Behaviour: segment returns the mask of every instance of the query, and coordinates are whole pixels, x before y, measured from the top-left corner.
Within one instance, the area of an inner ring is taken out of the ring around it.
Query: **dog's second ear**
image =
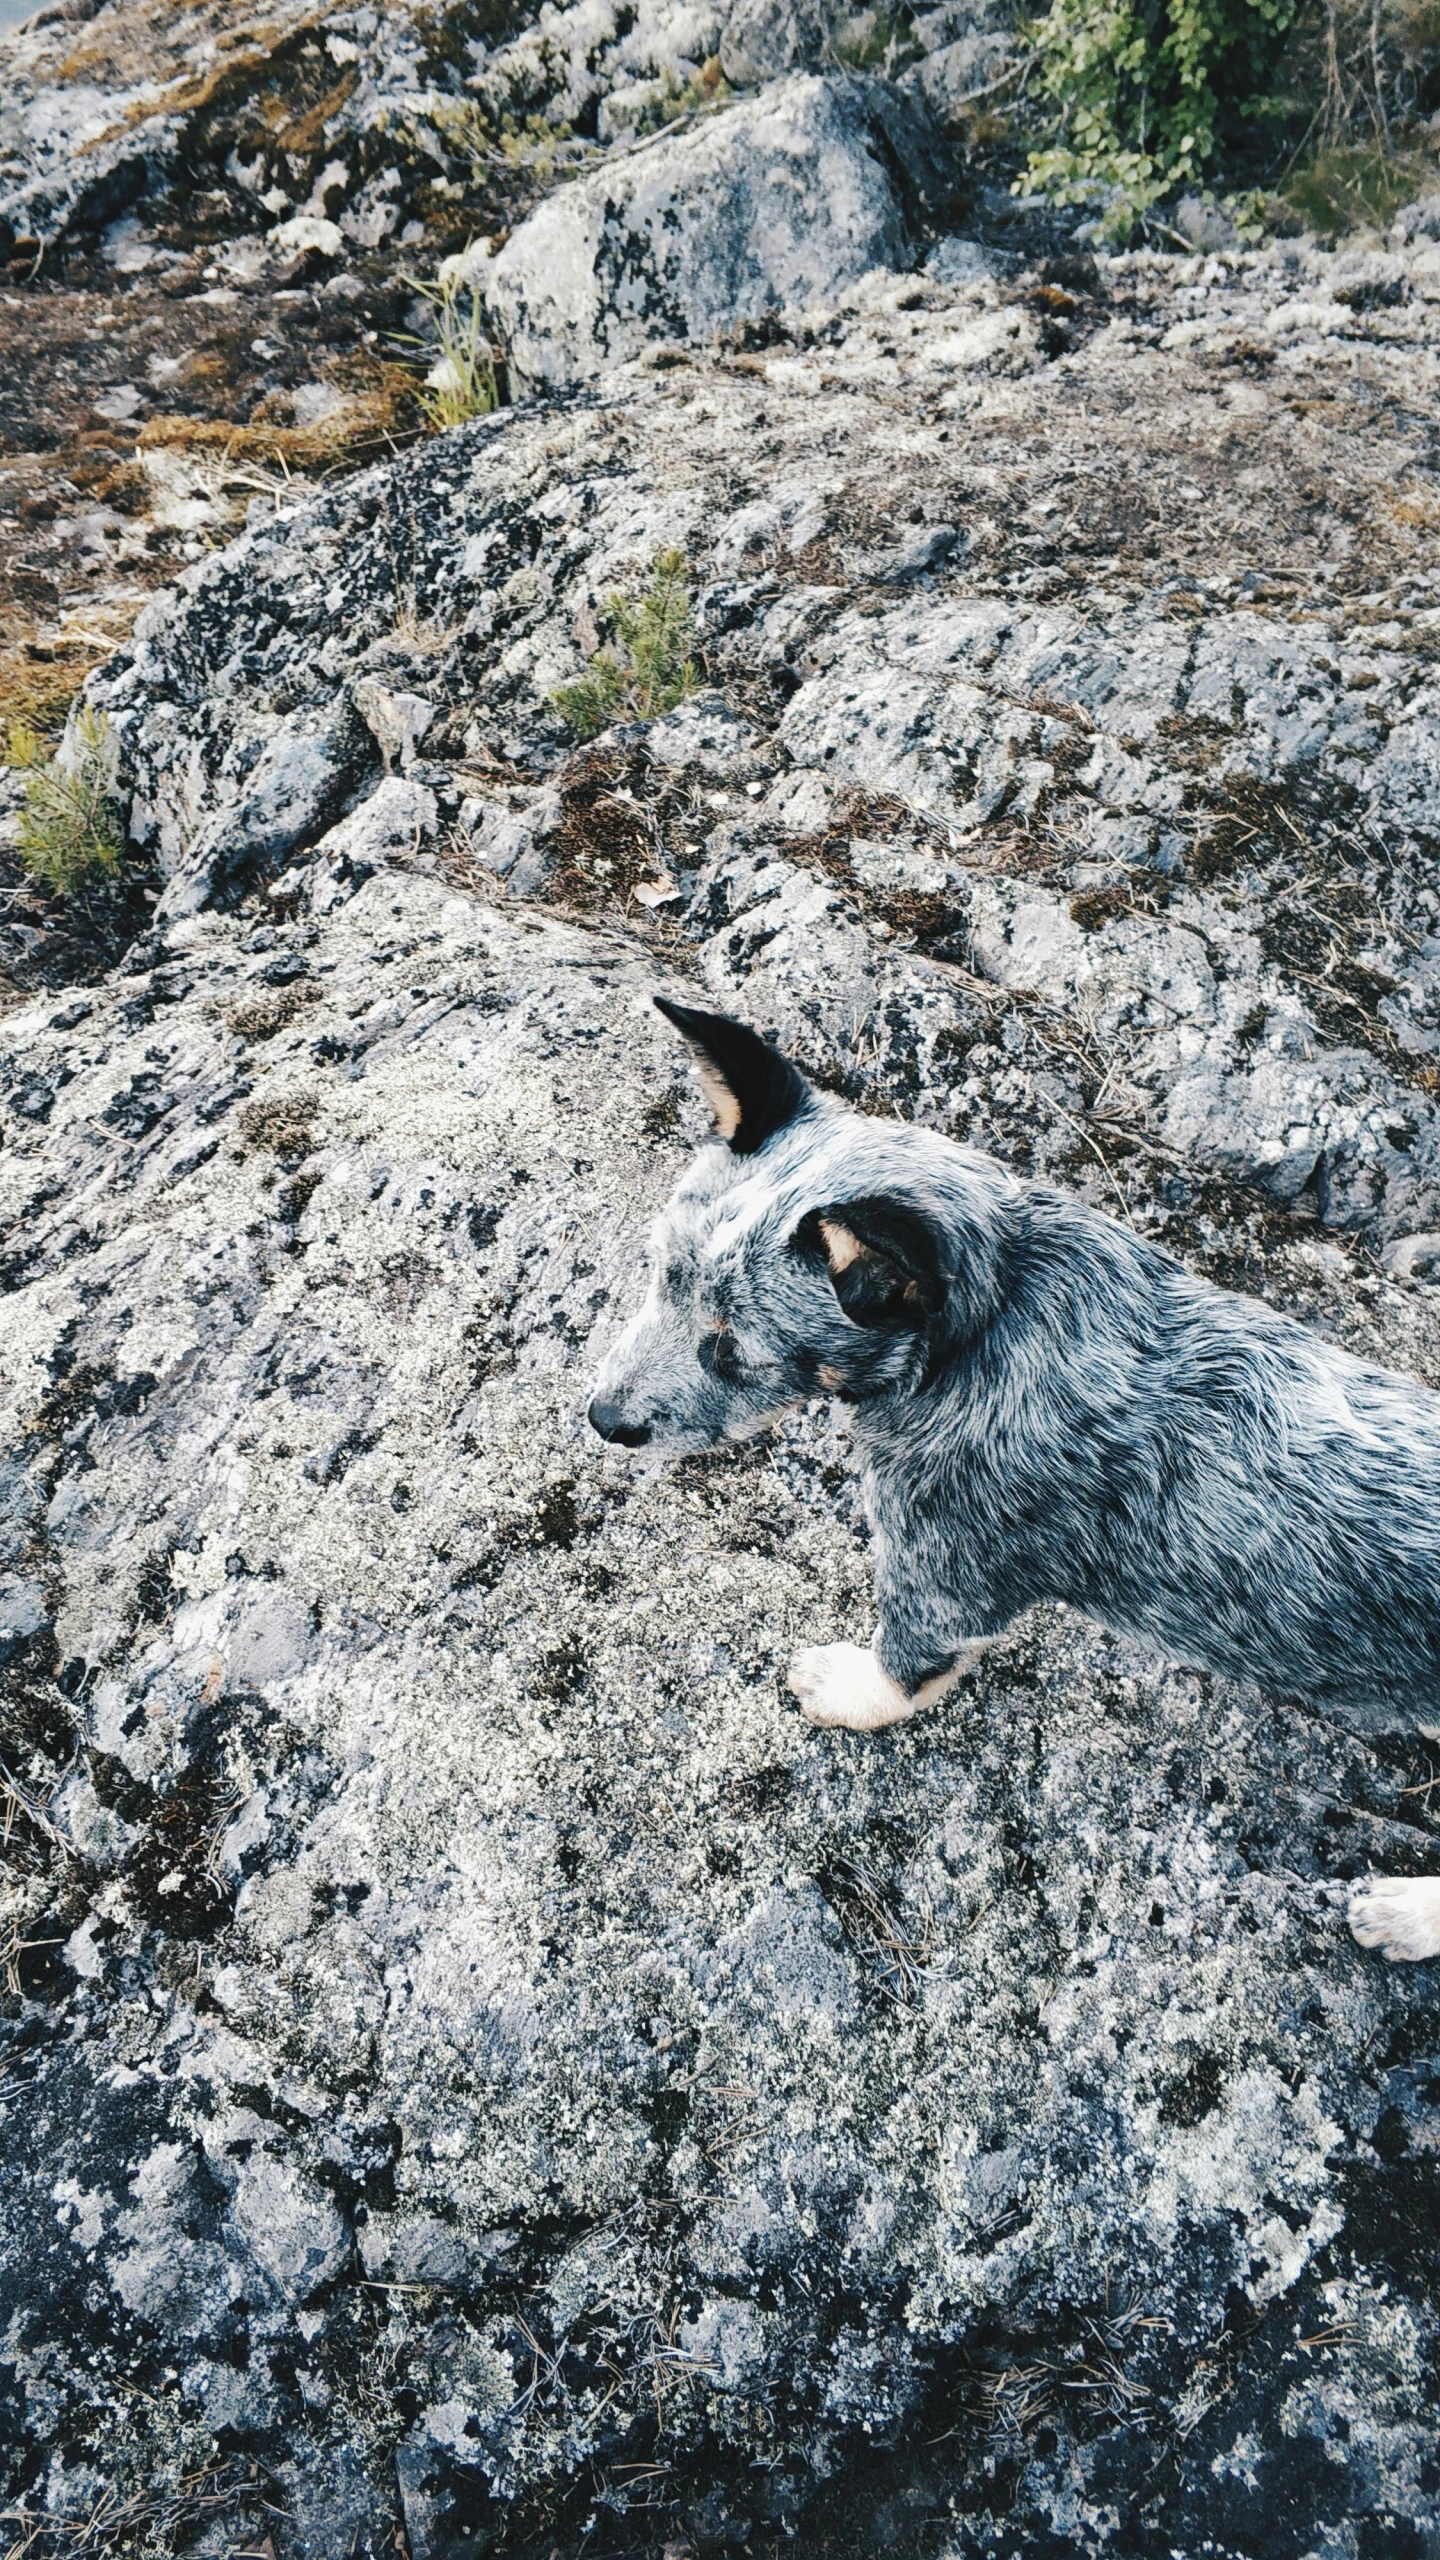
[[[782,1127],[790,1123],[811,1098],[811,1088],[798,1069],[747,1026],[727,1016],[695,1010],[656,995],[655,1005],[680,1032],[695,1054],[706,1097],[715,1115],[717,1132],[737,1155],[751,1155]]]
[[[945,1304],[951,1277],[941,1232],[915,1204],[893,1196],[868,1196],[809,1212],[792,1240],[793,1248],[810,1260],[824,1261],[845,1314],[859,1326],[921,1326]]]

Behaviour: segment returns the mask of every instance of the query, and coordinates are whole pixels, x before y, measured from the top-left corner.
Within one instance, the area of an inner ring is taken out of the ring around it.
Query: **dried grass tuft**
[[[35,2511],[24,2498],[0,2511],[0,2560],[94,2560],[123,2546],[172,2551],[190,2544],[209,2527],[227,2516],[278,2517],[282,2512],[269,2501],[255,2464],[229,2461],[181,2474],[172,2486],[143,2490],[127,2497],[108,2487],[86,2517],[62,2517]]]
[[[296,428],[268,415],[263,401],[247,424],[183,417],[155,417],[140,431],[138,452],[177,451],[212,457],[224,464],[253,464],[306,476],[351,468],[416,440],[425,427],[414,380],[405,366],[365,357],[336,370],[334,378],[343,396],[333,412],[309,428]]]

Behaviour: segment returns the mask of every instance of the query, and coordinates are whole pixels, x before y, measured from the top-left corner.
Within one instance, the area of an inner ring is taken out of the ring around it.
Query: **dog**
[[[1038,1601],[1061,1601],[1186,1663],[1377,1721],[1405,1711],[1440,1740],[1440,1396],[1331,1346],[1283,1315],[1212,1286],[1112,1219],[925,1128],[859,1115],[816,1091],[796,1066],[738,1020],[655,998],[694,1053],[721,1143],[703,1146],[655,1226],[650,1294],[598,1374],[588,1420],[606,1441],[676,1454],[748,1437],[792,1404],[831,1395],[852,1407],[874,1553],[879,1622],[871,1648],[835,1643],[799,1652],[787,1683],[814,1723],[870,1732],[941,1699],[1020,1612]],[[1359,1943],[1397,1961],[1440,1957],[1440,1880],[1371,1878],[1351,1888],[1350,1924]]]

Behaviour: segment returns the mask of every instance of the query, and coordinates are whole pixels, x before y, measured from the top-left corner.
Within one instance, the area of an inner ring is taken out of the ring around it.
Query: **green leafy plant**
[[[537,113],[520,120],[508,113],[501,118],[494,147],[495,153],[510,171],[527,173],[540,186],[549,186],[567,155],[565,147],[573,142],[569,123],[553,123]],[[581,157],[589,156],[582,145]]]
[[[427,116],[446,151],[465,163],[470,187],[480,189],[498,167],[524,175],[546,188],[559,176],[572,176],[596,156],[595,145],[574,137],[570,124],[533,113],[522,118],[507,110],[495,118],[478,99],[431,101]]]
[[[649,585],[637,602],[613,592],[607,603],[620,647],[600,649],[590,660],[585,675],[575,683],[557,688],[549,698],[579,737],[590,740],[622,715],[638,721],[668,711],[697,690],[701,674],[691,652],[695,644],[684,553],[672,548],[657,556]]]
[[[1269,76],[1299,12],[1300,0],[1158,0],[1055,0],[1049,15],[1032,26],[1041,90],[1057,107],[1050,141],[1031,155],[1025,184],[1059,202],[1094,204],[1110,237],[1123,237],[1171,188],[1196,181],[1217,153],[1225,120],[1266,108]]]
[[[51,750],[44,739],[27,720],[18,717],[9,724],[5,762],[12,769],[26,772],[48,762]]]
[[[1228,217],[1239,240],[1249,246],[1259,245],[1267,238],[1287,209],[1264,189],[1254,188],[1225,196],[1221,208]]]
[[[495,353],[490,343],[478,286],[466,284],[460,274],[442,270],[438,278],[428,281],[413,277],[403,279],[434,309],[438,355],[427,371],[419,402],[428,424],[437,432],[489,414],[497,407],[499,395]],[[412,338],[403,343],[429,349],[430,342]]]
[[[466,164],[470,183],[475,186],[482,178],[495,146],[494,125],[477,100],[437,97],[428,102],[428,122],[432,125],[445,151]],[[400,126],[403,139],[417,156],[424,150],[423,138],[411,125]]]
[[[1119,242],[1144,223],[1167,229],[1153,209],[1173,190],[1194,188],[1226,149],[1269,126],[1268,153],[1288,155],[1288,175],[1223,202],[1242,240],[1307,225],[1329,236],[1386,223],[1399,204],[1436,184],[1433,136],[1426,126],[1440,83],[1440,0],[1053,0],[1049,14],[1030,25],[1031,77],[1051,109],[1050,129],[1031,156],[1024,184],[1059,201],[1093,206],[1106,236]]]
[[[120,862],[123,842],[117,807],[118,743],[104,714],[84,707],[58,754],[52,759],[44,741],[24,723],[13,724],[8,737],[7,761],[28,775],[19,833],[19,856],[32,877],[57,894],[68,895],[95,875],[113,872]]]

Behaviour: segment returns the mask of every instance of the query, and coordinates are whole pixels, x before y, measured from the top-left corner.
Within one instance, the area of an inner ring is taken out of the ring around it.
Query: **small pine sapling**
[[[27,773],[25,800],[20,820],[18,848],[22,862],[33,878],[57,895],[68,895],[97,875],[112,873],[120,864],[123,841],[117,806],[118,742],[105,715],[86,705],[53,760],[37,733],[18,722],[9,733],[8,762]]]
[[[685,554],[671,548],[657,556],[648,588],[636,602],[614,592],[607,601],[619,647],[601,649],[591,658],[585,675],[575,683],[557,688],[550,697],[556,709],[582,739],[591,739],[619,718],[648,719],[673,708],[696,691],[701,679],[695,658]]]

